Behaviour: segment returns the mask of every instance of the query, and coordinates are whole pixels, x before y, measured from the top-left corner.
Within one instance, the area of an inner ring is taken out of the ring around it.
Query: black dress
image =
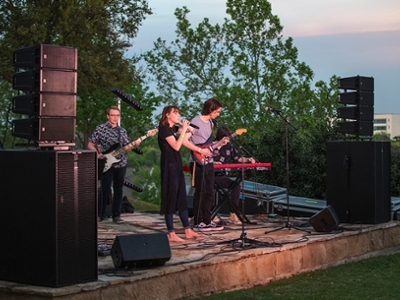
[[[176,138],[176,127],[172,128],[164,125],[159,125],[158,141],[161,152],[161,161],[160,165],[161,169],[161,201],[160,214],[173,214],[177,211],[184,211],[188,209],[186,195],[186,187],[181,157],[180,152],[173,149],[166,140],[167,137],[172,136]]]

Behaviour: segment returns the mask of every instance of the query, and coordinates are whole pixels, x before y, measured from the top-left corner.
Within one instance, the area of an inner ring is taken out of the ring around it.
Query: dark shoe
[[[113,222],[117,224],[122,224],[126,222],[119,217],[114,217],[113,220]]]
[[[210,224],[206,225],[208,229],[208,231],[217,231],[222,230],[225,228],[221,225],[219,225],[212,221],[211,220]]]
[[[203,222],[202,222],[198,224],[193,226],[193,230],[196,231],[201,231],[199,232],[205,231],[209,231],[211,230],[210,227]]]

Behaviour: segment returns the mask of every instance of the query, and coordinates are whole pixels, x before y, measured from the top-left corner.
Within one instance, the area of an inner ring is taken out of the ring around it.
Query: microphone
[[[199,128],[197,125],[190,123],[189,123],[189,127],[190,126],[196,129],[200,129]],[[176,124],[174,125],[179,127],[180,125],[181,124]]]
[[[144,109],[139,105],[139,104],[134,101],[133,100],[131,97],[121,90],[115,88],[111,88],[111,92],[112,92],[125,102],[127,103],[133,107],[137,110],[140,111]]]
[[[143,192],[143,189],[135,185],[129,181],[128,180],[124,180],[124,186],[128,187],[128,188],[132,189],[137,192]]]
[[[283,111],[273,108],[269,107],[265,107],[266,112],[267,111],[270,111],[276,113],[280,113]]]
[[[189,123],[189,127],[190,126],[196,129],[200,129],[199,128],[197,125],[190,123]]]

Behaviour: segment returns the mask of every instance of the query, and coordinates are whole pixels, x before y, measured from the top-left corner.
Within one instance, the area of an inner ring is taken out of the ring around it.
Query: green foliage
[[[130,198],[132,199],[129,199],[130,203],[134,206],[135,212],[146,212],[150,211],[152,212],[156,212],[160,211],[160,206],[155,204],[149,203],[147,202],[134,199]]]
[[[391,139],[390,140],[390,135],[386,133],[382,132],[380,133],[375,133],[373,136],[373,140],[378,141],[390,141]]]
[[[392,142],[391,153],[391,196],[398,197],[400,197],[400,146],[398,145],[393,145],[393,143]]]
[[[108,0],[104,1],[50,0],[37,1],[33,0],[5,0],[0,3],[0,54],[3,59],[0,62],[0,83],[12,83],[12,76],[15,71],[13,64],[13,51],[25,47],[41,44],[47,44],[74,47],[78,49],[78,76],[77,125],[77,148],[85,148],[88,138],[96,125],[106,121],[105,114],[106,107],[112,104],[116,104],[115,96],[110,92],[110,88],[114,86],[133,96],[145,109],[140,114],[126,104],[122,103],[123,115],[123,122],[128,131],[134,135],[141,133],[149,126],[153,110],[159,105],[158,98],[148,92],[148,88],[142,86],[142,76],[136,66],[137,58],[125,58],[125,52],[132,44],[132,40],[137,34],[139,28],[146,16],[152,13],[146,0]],[[7,121],[21,117],[12,114]],[[5,139],[9,140],[9,131],[5,131]]]
[[[216,97],[223,102],[223,111],[218,120],[220,124],[229,124],[230,129],[247,128],[247,134],[237,139],[241,143],[259,160],[273,162],[273,171],[260,175],[253,175],[252,179],[265,183],[286,187],[287,176],[286,172],[285,123],[289,121],[288,132],[290,177],[290,192],[294,195],[325,199],[326,141],[339,138],[335,130],[337,121],[338,95],[338,76],[333,76],[328,83],[319,81],[312,88],[313,72],[304,62],[299,61],[295,41],[290,37],[285,39],[282,35],[283,28],[278,17],[272,13],[271,4],[266,0],[227,0],[227,17],[222,24],[211,24],[206,17],[195,27],[188,21],[189,9],[185,7],[176,9],[175,14],[177,19],[176,39],[169,43],[159,38],[152,49],[144,57],[149,71],[148,75],[156,82],[158,91],[168,102],[179,105],[184,115],[190,117],[199,114],[203,101],[210,97]],[[265,106],[282,109],[282,114],[265,113]]]
[[[133,168],[134,184],[144,189],[142,193],[132,192],[132,194],[139,200],[149,203],[156,204],[160,204],[161,198],[161,192],[160,188],[161,184],[160,161],[160,152],[159,148],[154,146],[155,141],[152,141],[149,146],[143,147],[143,154],[139,154],[132,152],[128,153],[128,167]]]

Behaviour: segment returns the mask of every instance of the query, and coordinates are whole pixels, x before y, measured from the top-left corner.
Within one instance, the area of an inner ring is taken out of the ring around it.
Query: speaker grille
[[[0,186],[0,192],[4,197],[4,208],[7,212],[6,217],[0,219],[0,239],[7,247],[7,251],[0,256],[0,279],[29,284],[56,287],[97,280],[97,218],[96,189],[97,181],[96,174],[97,162],[96,153],[92,151],[6,151],[0,151],[0,161],[7,170],[7,185]]]

